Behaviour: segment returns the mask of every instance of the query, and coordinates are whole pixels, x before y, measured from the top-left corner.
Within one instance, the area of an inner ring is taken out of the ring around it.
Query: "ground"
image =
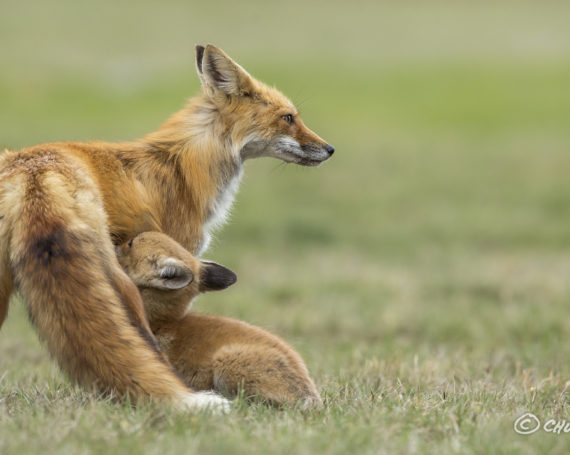
[[[527,436],[514,433],[514,420],[529,411],[542,420],[570,420],[569,320],[570,284],[570,59],[570,5],[564,2],[418,2],[413,5],[394,2],[290,2],[278,4],[216,2],[216,7],[175,1],[162,6],[146,0],[133,6],[105,0],[90,8],[69,0],[26,7],[25,2],[2,7],[0,38],[3,70],[0,75],[0,144],[13,149],[50,140],[127,140],[152,130],[200,87],[193,65],[193,43],[216,42],[254,75],[286,92],[299,107],[307,124],[336,147],[335,157],[319,168],[301,168],[267,159],[248,163],[231,220],[218,234],[206,256],[235,270],[240,280],[229,290],[201,297],[195,310],[236,317],[270,329],[292,343],[305,359],[326,403],[323,411],[278,410],[238,400],[229,416],[181,415],[156,403],[134,409],[90,395],[69,384],[41,347],[20,303],[15,299],[0,334],[0,454],[48,453],[273,453],[277,454],[508,453],[569,453],[570,434],[552,434],[542,430]]]

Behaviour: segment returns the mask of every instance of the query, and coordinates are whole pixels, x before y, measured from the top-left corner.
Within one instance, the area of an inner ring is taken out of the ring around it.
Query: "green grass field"
[[[49,140],[127,140],[152,130],[200,88],[193,64],[193,43],[216,42],[258,78],[279,87],[297,103],[307,124],[338,149],[332,160],[319,168],[301,168],[266,159],[248,163],[230,223],[219,234],[207,255],[237,272],[240,281],[228,291],[201,297],[195,310],[236,317],[270,329],[292,343],[304,357],[327,405],[319,412],[280,410],[239,402],[228,416],[180,415],[155,403],[134,409],[91,396],[68,383],[40,345],[20,303],[15,299],[0,334],[0,454],[52,453],[63,454],[156,453],[339,454],[456,453],[569,454],[570,434],[537,433],[523,437],[512,430],[515,419],[526,412],[570,422],[570,58],[570,4],[566,2],[310,2],[212,2],[210,6],[181,2],[77,2],[67,1],[0,5],[0,144],[13,149]]]

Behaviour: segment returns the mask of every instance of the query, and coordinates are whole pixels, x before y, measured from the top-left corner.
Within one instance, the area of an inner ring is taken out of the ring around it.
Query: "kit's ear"
[[[232,285],[237,281],[237,277],[235,273],[229,269],[214,262],[202,261],[202,265],[200,273],[200,284],[199,286],[200,292],[204,292],[224,289]]]
[[[200,45],[196,45],[196,63],[197,71],[202,83],[205,93],[212,95],[219,93],[226,95],[241,96],[247,96],[251,95],[253,86],[252,77],[238,64],[220,49],[213,45],[209,44],[204,47]]]
[[[164,256],[159,258],[153,265],[152,275],[148,281],[147,287],[150,287],[163,290],[175,290],[184,288],[192,282],[194,278],[192,271],[182,262],[174,258]]]

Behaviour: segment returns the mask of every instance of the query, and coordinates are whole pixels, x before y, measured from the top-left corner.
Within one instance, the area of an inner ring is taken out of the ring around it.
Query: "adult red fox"
[[[225,395],[236,396],[241,389],[246,397],[254,397],[278,405],[311,407],[321,405],[322,401],[302,359],[296,351],[280,338],[260,328],[235,319],[189,312],[193,300],[202,292],[225,289],[236,281],[236,276],[232,271],[215,263],[198,260],[166,234],[146,231],[118,248],[117,253],[120,264],[139,289],[148,315],[150,326],[162,349],[187,385],[196,390],[215,390]]]
[[[121,269],[114,254],[113,243],[119,244],[143,231],[163,231],[196,255],[207,247],[210,230],[224,220],[239,182],[244,161],[254,157],[271,156],[303,165],[317,165],[330,157],[335,150],[304,125],[292,103],[279,92],[256,80],[216,46],[196,46],[196,63],[203,91],[157,130],[138,140],[126,143],[68,142],[41,144],[18,151],[7,151],[0,156],[0,326],[6,317],[10,294],[15,290],[21,294],[32,323],[51,354],[70,378],[100,391],[129,396],[136,400],[153,396],[168,399],[192,408],[228,405],[221,397],[194,393],[184,385],[160,351],[148,325],[138,290]]]

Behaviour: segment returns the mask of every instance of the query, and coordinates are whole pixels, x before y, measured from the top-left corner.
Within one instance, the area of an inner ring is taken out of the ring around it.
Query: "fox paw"
[[[231,408],[231,402],[220,395],[213,392],[194,392],[186,395],[179,404],[183,410],[196,411],[206,410],[218,414],[225,414],[229,412]]]
[[[302,400],[300,404],[300,408],[305,411],[310,410],[314,410],[321,409],[323,406],[323,402],[321,398],[317,393],[316,395],[308,397]]]

